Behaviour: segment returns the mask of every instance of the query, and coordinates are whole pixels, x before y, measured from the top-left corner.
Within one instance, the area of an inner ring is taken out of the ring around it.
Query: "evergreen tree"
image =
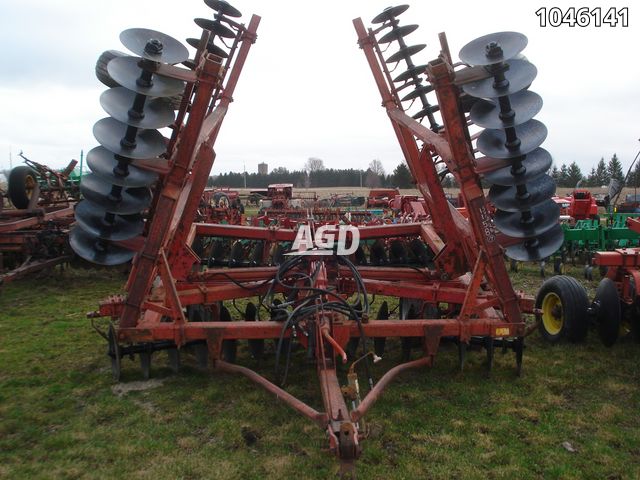
[[[550,175],[554,180],[557,184],[559,182],[560,176],[560,172],[556,165],[554,164],[552,167],[552,169]]]
[[[568,180],[568,168],[564,162],[561,166],[558,180],[557,181],[557,185],[561,187],[569,187]]]
[[[603,158],[601,158],[596,168],[596,176],[595,178],[597,182],[595,186],[601,186],[608,185],[610,178],[609,172]]]
[[[390,183],[395,186],[399,188],[412,188],[413,179],[411,174],[407,166],[403,161],[394,169],[391,179]]]
[[[615,152],[610,160],[607,168],[610,178],[614,178],[622,182],[623,182],[625,176],[623,172],[621,163],[618,158]]]
[[[575,161],[568,166],[567,172],[567,179],[566,177],[567,186],[571,188],[575,188],[580,181],[584,179],[581,170]]]
[[[585,184],[585,186],[590,187],[596,187],[598,186],[597,181],[597,177],[596,168],[592,167],[591,171],[586,179]]]
[[[626,186],[629,187],[636,188],[640,187],[640,162],[636,162],[634,167],[630,174],[629,175]]]

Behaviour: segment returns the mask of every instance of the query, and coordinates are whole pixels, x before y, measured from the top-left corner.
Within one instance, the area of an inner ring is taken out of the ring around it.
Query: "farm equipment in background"
[[[593,255],[593,265],[599,268],[602,277],[596,290],[593,301],[589,302],[585,291],[569,285],[559,277],[553,277],[543,284],[538,294],[536,305],[541,311],[541,323],[540,330],[544,338],[553,343],[563,338],[575,341],[581,340],[586,334],[589,327],[594,326],[603,344],[611,347],[622,337],[631,337],[633,341],[640,342],[640,247],[629,248],[617,248],[610,251],[596,251]],[[640,239],[640,218],[628,217],[626,221],[628,228]]]
[[[313,192],[308,192],[304,195],[294,195],[293,184],[286,183],[284,184],[269,184],[266,193],[266,198],[259,199],[260,214],[269,216],[278,215],[285,215],[289,212],[301,211],[307,208],[311,208],[315,206],[318,199],[317,195]]]
[[[349,210],[354,209],[361,209],[365,206],[366,200],[364,196],[356,196],[351,193],[334,193],[327,198],[323,198],[317,201],[315,205],[321,208],[337,208]]]
[[[615,211],[618,213],[631,213],[640,215],[640,194],[634,193],[632,194],[627,194],[624,201],[616,206]]]
[[[560,274],[564,272],[564,265],[568,262],[574,265],[578,263],[584,265],[584,279],[593,280],[593,268],[592,259],[595,252],[631,247],[639,245],[639,235],[628,227],[626,223],[627,218],[638,215],[618,212],[614,204],[621,190],[621,183],[613,178],[609,185],[607,194],[593,194],[590,190],[577,188],[569,195],[565,197],[554,196],[553,199],[560,208],[560,214],[561,224],[564,236],[564,241],[560,249],[552,257],[553,273]],[[541,276],[545,276],[545,262],[541,262],[540,267]],[[518,267],[516,262],[512,262],[511,267],[512,271],[517,271]],[[606,213],[599,213],[599,208],[605,209]]]
[[[16,209],[33,209],[39,206],[67,205],[76,202],[80,199],[80,190],[81,172],[74,171],[78,161],[72,160],[66,168],[60,171],[53,170],[47,166],[29,159],[20,152],[19,156],[23,158],[25,165],[17,166],[11,170],[8,180],[8,196]]]
[[[455,69],[444,34],[440,34],[441,56],[427,64],[415,65],[412,59],[425,45],[407,46],[403,38],[417,29],[417,25],[400,25],[398,18],[409,6],[390,7],[373,19],[374,28],[366,29],[360,18],[352,22],[398,141],[424,202],[428,218],[400,224],[358,226],[309,221],[296,229],[193,223],[215,155],[213,148],[261,18],[254,15],[247,26],[234,20],[242,14],[223,0],[204,0],[215,11],[212,18],[195,19],[202,32],[193,61],[181,43],[161,33],[143,29],[125,30],[119,38],[138,57],[113,58],[106,70],[130,92],[102,94],[115,97],[110,117],[99,121],[93,129],[99,143],[90,175],[83,182],[85,200],[76,208],[77,225],[70,235],[72,247],[83,259],[112,266],[134,259],[124,295],[108,297],[90,317],[111,319],[106,337],[114,378],[120,378],[123,358],[138,357],[144,377],[151,375],[152,357],[166,350],[171,367],[176,371],[192,351],[199,362],[220,371],[244,375],[326,431],[330,450],[339,458],[343,472],[352,470],[367,433],[362,419],[392,380],[404,371],[432,366],[442,338],[456,342],[461,370],[470,344],[484,349],[488,371],[492,368],[495,348],[514,352],[516,371],[521,371],[525,330],[524,313],[534,314],[534,299],[513,290],[503,259],[503,253],[524,262],[549,257],[562,244],[562,231],[558,223],[558,208],[550,198],[556,187],[546,173],[552,163],[550,154],[540,147],[546,136],[546,127],[532,118],[541,108],[541,98],[527,89],[537,75],[534,65],[517,57],[528,42],[522,34],[503,32],[476,39],[461,50],[460,57],[468,66]],[[283,389],[290,368],[304,368],[309,359],[316,365],[324,411],[317,410]],[[237,344],[246,340],[251,354],[258,363],[273,349],[277,371],[271,380],[241,364]],[[184,91],[176,119],[169,115],[156,124],[143,115],[157,98],[174,94]],[[401,339],[403,360],[374,382],[370,363],[386,356],[390,336]],[[461,186],[467,219],[447,201],[441,184],[441,166],[450,171]],[[493,185],[488,196],[497,209],[494,226],[480,182],[481,175]],[[240,319],[234,321],[228,308],[239,298],[249,299]],[[484,128],[477,138],[477,149],[485,156],[476,160],[468,123]],[[390,297],[377,312],[370,312],[370,294]],[[392,78],[389,64],[404,62],[408,70]],[[167,143],[155,129],[172,124],[173,134]],[[385,59],[381,45],[398,43],[398,51]],[[398,302],[398,318],[390,318],[390,302]],[[138,214],[148,207],[150,214],[145,224]],[[415,99],[420,109],[412,114],[407,113]],[[351,254],[357,236],[363,241]],[[576,280],[563,277],[572,288]]]
[[[594,319],[600,338],[605,345],[611,346],[622,336],[630,335],[636,343],[640,340],[640,248],[620,248],[613,251],[596,252],[592,263],[604,270],[604,278],[600,281],[590,308],[590,313]],[[627,219],[627,226],[640,237],[640,219],[631,217]]]
[[[329,198],[319,200],[315,192],[305,192],[305,195],[294,195],[293,184],[273,184],[268,186],[266,197],[259,200],[260,209],[257,216],[251,218],[251,224],[255,226],[281,226],[287,228],[294,228],[299,224],[309,221],[327,223],[337,223],[344,221],[362,224],[369,222],[375,216],[373,212],[362,210],[352,210],[351,205],[355,203],[362,205],[364,198],[360,197],[349,197],[345,195],[333,195]]]
[[[214,189],[206,189],[203,193],[200,205],[197,212],[196,219],[197,222],[213,223],[223,223],[239,225],[244,223],[244,207],[241,202],[239,192],[228,188],[216,188]]]
[[[389,208],[389,203],[395,196],[401,194],[397,188],[379,188],[377,189],[371,189],[366,200],[366,208]]]
[[[575,188],[569,197],[558,199],[569,204],[566,209],[566,213],[561,212],[561,216],[566,215],[570,217],[570,221],[575,221],[591,219],[592,220],[599,220],[598,209],[598,204],[595,198],[589,190]]]
[[[28,274],[47,269],[71,260],[72,254],[68,244],[68,234],[70,225],[74,222],[73,206],[54,206],[55,207],[19,210],[13,209],[0,210],[0,284],[15,280]]]
[[[78,162],[73,159],[66,168],[60,171],[53,170],[47,166],[29,159],[20,152],[25,164],[17,166],[11,170],[8,179],[7,196],[15,208],[0,209],[0,284],[5,283],[35,272],[45,270],[68,261],[73,257],[68,242],[69,227],[75,221],[73,207],[80,197],[79,188],[81,173],[74,170]]]

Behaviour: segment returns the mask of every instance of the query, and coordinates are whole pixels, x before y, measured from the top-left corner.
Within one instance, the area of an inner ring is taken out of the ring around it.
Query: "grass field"
[[[327,449],[323,431],[241,377],[203,372],[188,363],[177,376],[171,374],[161,353],[155,355],[151,381],[142,383],[137,363],[124,359],[123,384],[112,383],[105,342],[94,332],[85,316],[106,295],[118,292],[124,280],[122,273],[85,270],[73,270],[43,278],[23,280],[6,285],[0,293],[0,478],[193,478],[332,478],[338,465]],[[640,478],[640,421],[639,346],[626,342],[606,350],[592,333],[585,344],[548,346],[534,333],[527,342],[523,377],[515,377],[513,354],[497,355],[492,376],[486,376],[482,352],[471,352],[464,374],[457,373],[457,350],[443,345],[433,369],[405,374],[389,388],[367,417],[370,432],[358,468],[359,478],[394,479],[504,478],[629,479]],[[287,390],[320,409],[315,369],[306,363],[301,352],[296,354]],[[534,294],[541,281],[533,265],[515,275],[514,284]],[[376,367],[376,377],[398,362],[401,350],[396,342]],[[239,363],[256,368],[245,347],[239,352]],[[257,368],[268,377],[272,376],[273,359]],[[580,275],[577,268],[568,272]]]

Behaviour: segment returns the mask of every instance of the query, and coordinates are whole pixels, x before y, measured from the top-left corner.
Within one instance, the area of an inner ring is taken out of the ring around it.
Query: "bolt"
[[[502,56],[503,52],[503,51],[499,43],[495,41],[491,41],[486,45],[485,50],[485,55],[489,58],[494,58]]]
[[[150,39],[145,46],[144,51],[149,54],[156,55],[158,55],[162,53],[163,49],[163,45],[161,41],[157,39]]]

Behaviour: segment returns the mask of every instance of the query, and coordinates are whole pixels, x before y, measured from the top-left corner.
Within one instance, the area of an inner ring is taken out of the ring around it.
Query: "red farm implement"
[[[12,169],[8,179],[8,197],[15,208],[0,208],[0,284],[13,280],[31,273],[51,268],[72,258],[72,253],[68,244],[69,227],[74,221],[73,207],[79,198],[79,190],[80,174],[73,171],[77,161],[73,159],[63,171],[57,171],[30,159],[19,152],[25,163]]]
[[[606,277],[602,279],[598,286],[590,311],[602,342],[608,346],[612,346],[621,336],[630,335],[637,343],[640,339],[640,248],[622,248],[607,252],[595,252],[593,263],[606,271]],[[627,225],[633,231],[640,234],[640,219],[634,218],[627,218]]]
[[[372,20],[376,28],[367,30],[360,19],[353,20],[357,35],[395,133],[427,210],[420,221],[374,226],[331,225],[311,219],[299,229],[194,223],[194,217],[215,157],[213,147],[261,19],[253,15],[247,27],[235,20],[241,13],[222,0],[206,0],[216,12],[212,19],[195,19],[203,30],[194,61],[187,60],[188,51],[170,36],[142,29],[125,30],[119,38],[137,57],[116,58],[106,66],[111,75],[126,91],[102,94],[115,97],[112,118],[101,119],[93,130],[101,146],[92,151],[96,167],[84,182],[86,208],[77,208],[78,225],[71,234],[72,248],[86,260],[112,265],[134,259],[125,295],[107,298],[91,317],[108,317],[112,322],[107,335],[114,376],[119,378],[123,356],[138,356],[145,376],[150,374],[152,356],[166,349],[172,366],[178,369],[181,357],[190,352],[217,370],[246,376],[325,430],[330,448],[347,471],[362,452],[363,418],[392,380],[404,371],[431,366],[443,338],[457,342],[462,366],[469,343],[485,348],[489,369],[496,346],[515,352],[515,364],[520,372],[525,332],[524,313],[534,313],[533,299],[513,290],[502,255],[528,261],[549,256],[563,242],[550,178],[546,174],[552,157],[539,147],[547,134],[543,124],[531,119],[541,106],[538,96],[526,89],[535,77],[535,66],[515,57],[526,45],[526,37],[509,31],[477,39],[462,49],[460,56],[467,65],[455,71],[444,35],[439,58],[416,67],[410,57],[422,49],[404,44],[404,37],[418,26],[400,26],[398,17],[408,6],[389,8]],[[291,366],[293,345],[301,345],[315,365],[321,389],[320,410],[284,390],[282,380]],[[261,358],[266,351],[276,339],[275,356],[280,369],[272,379],[246,367],[236,353],[239,341],[247,341],[253,357]],[[370,372],[370,362],[384,354],[385,338],[402,338],[403,362],[391,368],[376,383]],[[439,179],[449,171],[457,178],[467,210],[466,219],[447,200]],[[150,103],[157,110],[168,111],[159,102],[183,89],[183,102],[175,118],[168,114],[159,123],[144,115]],[[399,318],[391,320],[387,303],[375,315],[369,312],[370,295],[384,295],[399,303]],[[480,171],[493,186],[489,195],[497,210],[494,226],[480,182]],[[232,319],[228,305],[240,299],[251,299],[240,321]],[[478,136],[477,148],[485,157],[476,159],[468,125],[471,121],[486,129]],[[393,80],[386,64],[406,62],[408,70]],[[199,238],[204,252],[219,248],[214,260],[195,254],[192,245]],[[379,45],[397,41],[399,51],[385,60]],[[411,116],[402,100],[417,100],[421,111]],[[174,131],[167,143],[155,129],[171,124]],[[303,238],[313,250],[289,249]],[[138,215],[146,207],[151,212],[146,223]],[[358,376],[367,378],[366,388],[359,387]],[[229,49],[221,49],[219,37],[225,38]],[[266,309],[268,319],[260,319],[259,310]],[[343,363],[352,362],[347,375]],[[412,360],[411,349],[421,352]],[[359,249],[351,248],[359,236]]]
[[[40,271],[68,261],[72,258],[72,253],[69,247],[68,238],[69,227],[74,221],[73,206],[59,207],[41,207],[33,209],[8,209],[0,211],[0,284],[11,281],[34,272]]]

